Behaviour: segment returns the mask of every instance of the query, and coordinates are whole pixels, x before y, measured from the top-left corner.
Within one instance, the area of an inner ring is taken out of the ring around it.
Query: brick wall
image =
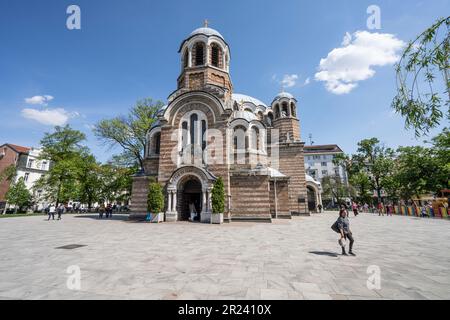
[[[250,218],[261,218],[266,219],[270,218],[269,182],[268,176],[231,176],[230,178],[232,202],[231,218],[237,217]]]

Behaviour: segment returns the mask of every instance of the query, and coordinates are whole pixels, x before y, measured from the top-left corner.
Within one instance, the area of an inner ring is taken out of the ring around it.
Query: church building
[[[222,34],[206,25],[195,30],[180,44],[180,74],[177,80],[177,89],[168,97],[168,105],[162,109],[158,120],[148,132],[145,154],[145,171],[134,177],[131,204],[131,219],[143,219],[147,212],[147,196],[149,180],[155,179],[163,186],[165,194],[165,222],[187,221],[194,205],[200,221],[206,221],[211,212],[211,191],[216,178],[221,177],[224,181],[226,197],[224,217],[226,221],[254,221],[269,222],[274,218],[289,218],[295,215],[309,214],[312,210],[311,199],[320,204],[320,184],[305,174],[304,147],[300,132],[300,122],[297,112],[298,102],[293,95],[283,91],[276,95],[270,105],[250,96],[236,93],[230,76],[231,54],[229,46]]]

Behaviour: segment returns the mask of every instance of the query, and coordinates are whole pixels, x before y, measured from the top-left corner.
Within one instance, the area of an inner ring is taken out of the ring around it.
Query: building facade
[[[343,166],[336,166],[333,162],[337,154],[338,155],[343,155],[344,153],[341,148],[337,145],[319,145],[315,146],[305,146],[305,165],[306,173],[314,179],[322,183],[323,178],[329,176],[337,177],[336,176],[341,178],[343,183],[348,184],[348,176],[346,171]]]
[[[0,185],[0,211],[3,211],[7,206],[5,197],[11,183],[15,183],[22,177],[28,190],[32,193],[34,198],[36,201],[34,209],[37,210],[42,210],[46,203],[40,200],[41,192],[40,190],[34,190],[34,186],[36,181],[50,169],[50,161],[38,159],[42,150],[10,144],[5,144],[0,147],[0,173],[11,165],[15,167],[16,171],[16,175],[14,181],[10,182],[6,180],[2,181]]]
[[[203,222],[211,214],[211,190],[217,178],[221,176],[225,184],[226,198],[225,219],[231,221],[247,220],[256,221],[269,221],[274,217],[290,217],[296,214],[306,214],[310,212],[307,201],[307,181],[304,162],[304,145],[300,133],[300,123],[297,113],[297,101],[291,94],[283,92],[277,95],[269,105],[249,96],[235,93],[230,75],[231,54],[229,46],[222,35],[208,26],[194,30],[179,48],[181,66],[176,89],[168,98],[168,104],[161,112],[158,120],[148,132],[145,154],[145,170],[141,175],[134,177],[131,204],[131,219],[142,219],[147,213],[146,199],[150,179],[156,179],[165,189],[165,221],[187,220],[193,204]]]

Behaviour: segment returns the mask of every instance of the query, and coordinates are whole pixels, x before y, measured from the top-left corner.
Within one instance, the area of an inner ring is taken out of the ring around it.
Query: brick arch
[[[180,120],[185,113],[195,110],[202,111],[206,116],[210,125],[215,124],[221,117],[225,110],[221,101],[215,97],[203,91],[196,91],[181,95],[171,102],[164,113],[164,118],[173,126],[178,126]]]

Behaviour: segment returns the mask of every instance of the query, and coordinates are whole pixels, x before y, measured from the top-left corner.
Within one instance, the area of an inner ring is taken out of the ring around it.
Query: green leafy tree
[[[100,121],[95,126],[94,133],[100,140],[111,148],[120,147],[123,151],[121,156],[129,163],[136,162],[142,171],[144,167],[143,163],[146,140],[146,135],[151,127],[157,119],[157,117],[163,106],[163,102],[157,101],[155,104],[151,99],[147,98],[137,102],[136,106],[131,109],[128,115]]]
[[[365,172],[369,178],[371,189],[376,191],[378,200],[380,203],[382,197],[381,193],[385,185],[386,179],[391,175],[394,159],[394,152],[392,149],[384,147],[377,138],[372,138],[363,140],[358,143],[358,147],[357,154],[353,155],[352,160],[356,162],[359,170]]]
[[[32,196],[30,192],[27,188],[25,184],[24,180],[21,176],[17,182],[11,185],[5,197],[8,203],[15,206],[15,212],[20,211],[18,212],[23,212],[23,209],[30,206],[32,200]]]
[[[99,201],[101,192],[101,186],[102,186],[100,177],[101,167],[97,162],[93,155],[88,155],[79,160],[79,167],[77,173],[77,189],[78,193],[77,200],[88,205],[88,208],[91,209],[93,204],[98,201]]]
[[[225,195],[224,184],[223,180],[220,176],[215,182],[212,190],[211,197],[213,214],[217,214],[224,213],[225,207]]]
[[[449,57],[450,49],[450,38],[449,34],[450,26],[450,17],[442,18],[421,34],[414,40],[410,42],[404,51],[400,61],[396,66],[397,80],[397,93],[392,103],[392,107],[405,118],[406,128],[414,128],[416,136],[426,134],[433,128],[437,127],[443,119],[450,120],[450,77],[449,73],[450,61]],[[443,79],[438,82],[437,79]],[[444,85],[440,85],[441,81]]]
[[[338,176],[325,176],[322,180],[322,184],[323,194],[324,198],[331,200],[335,199],[339,204],[344,203],[345,198],[349,197],[354,195],[354,191],[351,186],[347,185],[342,182],[342,178]]]
[[[371,204],[373,196],[373,191],[370,179],[366,172],[361,170],[357,172],[353,173],[349,176],[349,182],[351,186],[355,189],[356,193],[356,198],[359,203],[364,203]]]
[[[47,199],[56,202],[57,205],[62,202],[66,202],[77,197],[77,179],[80,174],[81,163],[85,157],[89,155],[87,148],[81,145],[81,142],[85,140],[85,136],[82,132],[72,129],[68,124],[64,127],[57,126],[53,133],[46,133],[43,139],[41,140],[42,150],[40,158],[50,160],[51,164],[49,171],[38,180],[35,187],[36,188],[44,191]]]
[[[164,196],[162,188],[160,184],[154,181],[152,181],[149,185],[147,204],[147,208],[150,213],[152,213],[156,214],[161,212],[164,208]]]
[[[17,173],[16,166],[13,164],[8,166],[1,172],[0,173],[0,183],[4,181],[8,181],[10,182],[15,180]]]

